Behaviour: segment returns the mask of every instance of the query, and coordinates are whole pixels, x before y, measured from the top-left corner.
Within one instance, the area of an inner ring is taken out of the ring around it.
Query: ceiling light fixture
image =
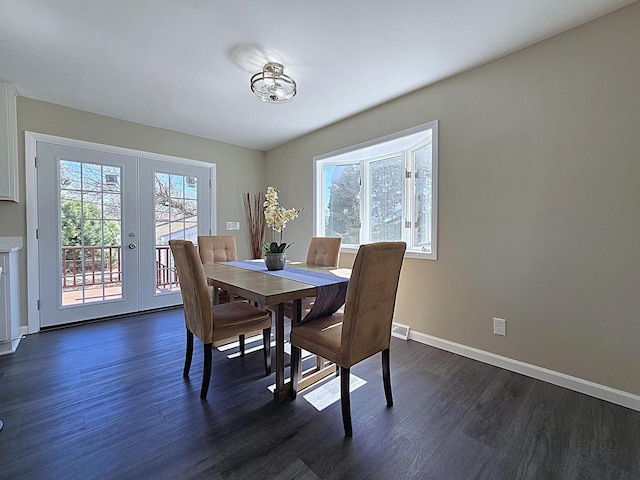
[[[265,64],[262,71],[255,74],[251,77],[251,89],[262,101],[274,103],[284,102],[294,97],[297,92],[297,86],[295,81],[290,77],[284,74],[284,66],[278,63],[270,62]]]

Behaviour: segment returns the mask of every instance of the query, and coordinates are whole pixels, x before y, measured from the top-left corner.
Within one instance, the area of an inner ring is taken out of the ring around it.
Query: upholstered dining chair
[[[290,339],[292,348],[291,371],[292,397],[296,396],[299,377],[301,348],[336,363],[340,367],[342,412],[345,435],[351,438],[352,432],[349,386],[350,378],[350,367],[378,352],[382,352],[382,374],[387,406],[393,405],[390,375],[389,351],[392,321],[400,272],[406,247],[405,242],[382,242],[360,246],[356,256],[347,290],[344,312],[318,318],[291,327]]]
[[[229,235],[210,235],[208,236],[198,236],[198,252],[203,265],[219,262],[238,261],[237,246],[235,236]],[[242,296],[235,295],[209,284],[212,288],[213,298],[215,302],[220,304],[235,301],[246,301]],[[239,335],[239,350],[242,357],[245,355],[245,334]]]
[[[237,248],[235,236],[227,235],[228,236],[218,235],[210,235],[208,236],[198,236],[198,251],[202,264],[209,264],[218,262],[237,261],[238,259]],[[218,291],[218,303],[225,303],[233,299],[226,291]]]
[[[271,331],[271,317],[267,311],[259,309],[246,302],[234,302],[212,305],[209,294],[208,287],[201,261],[192,242],[184,240],[170,240],[169,244],[171,249],[180,283],[180,287],[183,300],[186,329],[186,355],[183,376],[188,378],[193,352],[193,336],[197,336],[204,345],[204,369],[200,397],[205,400],[207,394],[211,376],[212,348],[213,342],[259,330],[263,332],[264,359],[266,375],[271,373],[270,337]]]
[[[339,259],[341,243],[341,237],[312,237],[307,254],[306,263],[312,265],[332,267],[337,267]]]
[[[238,260],[237,248],[235,236],[229,235],[210,235],[208,236],[198,236],[198,252],[203,264],[208,264],[217,262],[236,261]]]
[[[310,265],[328,267],[338,267],[341,243],[341,237],[312,237],[307,253],[306,264]],[[315,297],[305,297],[302,301],[302,317],[312,308]],[[294,303],[290,301],[284,304],[284,315],[290,319],[293,319],[294,313]]]

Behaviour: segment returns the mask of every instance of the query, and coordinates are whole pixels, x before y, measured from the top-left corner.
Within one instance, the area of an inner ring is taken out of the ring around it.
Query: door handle
[[[134,243],[130,243],[129,245],[128,243],[128,248],[134,250],[132,249],[136,249],[137,245]]]

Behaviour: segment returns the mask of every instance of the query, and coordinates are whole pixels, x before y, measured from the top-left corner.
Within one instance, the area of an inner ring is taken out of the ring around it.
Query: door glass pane
[[[104,207],[104,218],[115,220],[121,220],[122,214],[121,215],[120,194],[118,193],[104,193],[102,197],[102,203]]]
[[[154,195],[155,241],[156,291],[156,295],[170,293],[180,289],[168,241],[174,239],[180,239],[189,240],[196,244],[198,235],[197,226],[197,193],[198,185],[197,178],[154,171]]]
[[[85,163],[80,163],[81,173],[82,190],[85,192],[101,192],[103,180],[102,177],[102,165]]]
[[[403,159],[402,155],[392,157],[372,162],[371,164],[369,183],[370,193],[369,218],[370,224],[370,242],[402,240],[403,202],[403,188],[404,184],[403,165]]]
[[[196,200],[197,196],[197,177],[186,177],[185,188],[185,198],[192,199]]]
[[[346,165],[325,165],[322,170],[322,210],[324,221],[324,236],[340,236],[345,244],[360,244],[360,164],[348,164]]]
[[[413,243],[413,247],[422,247],[422,251],[431,252],[432,199],[432,144],[430,143],[414,151],[415,165],[415,179],[414,204],[413,208],[415,225]]]
[[[60,304],[66,306],[123,298],[121,278],[120,243],[122,233],[121,204],[122,200],[119,185],[121,171],[119,167],[105,166],[78,161],[60,160],[58,164],[60,213],[59,232],[62,248],[60,255],[61,262],[62,284]]]

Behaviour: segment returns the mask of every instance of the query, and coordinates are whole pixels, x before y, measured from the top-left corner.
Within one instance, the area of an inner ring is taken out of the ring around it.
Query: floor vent
[[[399,324],[394,322],[393,324],[392,322],[392,333],[391,331],[392,336],[405,340],[405,341],[408,340],[409,336],[410,327],[406,325]]]

